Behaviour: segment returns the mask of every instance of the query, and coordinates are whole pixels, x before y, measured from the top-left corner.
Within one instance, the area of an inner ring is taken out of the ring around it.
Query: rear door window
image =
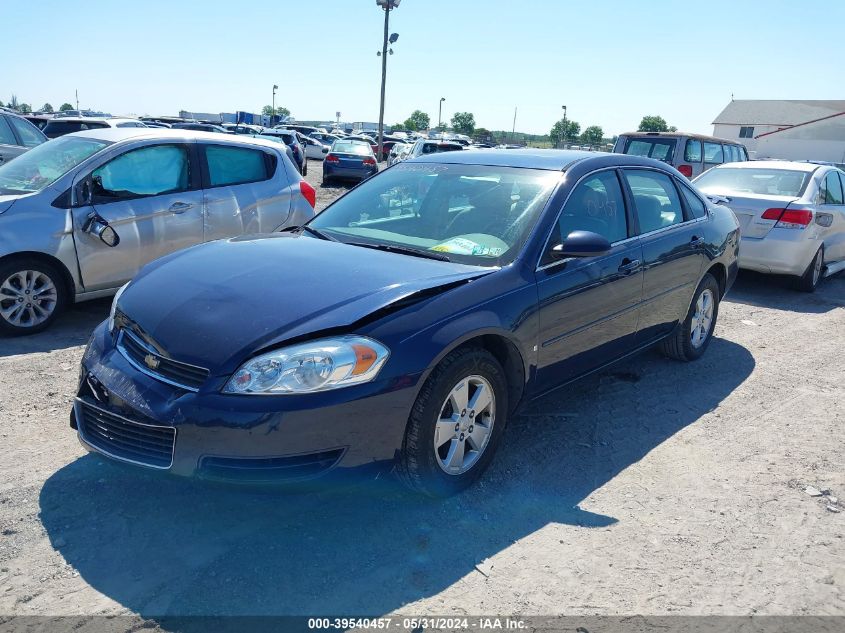
[[[33,125],[27,121],[19,119],[15,117],[11,117],[10,122],[17,132],[18,136],[25,147],[31,148],[41,144],[46,140],[42,133]]]
[[[706,216],[706,209],[705,205],[697,195],[688,187],[680,183],[679,187],[684,197],[692,216],[697,219]]]
[[[702,159],[702,141],[695,139],[687,139],[685,146],[684,161],[690,163],[701,163]]]
[[[843,205],[843,193],[842,184],[839,179],[836,172],[831,171],[827,175],[825,179],[822,191],[823,195],[821,202],[823,204]]]
[[[262,181],[268,179],[272,174],[268,173],[268,155],[263,151],[246,148],[214,145],[206,145],[205,154],[208,167],[209,183],[211,187],[228,186]]]
[[[723,146],[719,143],[710,142],[704,141],[704,162],[709,165],[721,164],[725,162],[724,157]]]
[[[16,145],[18,144],[13,132],[6,118],[8,117],[0,116],[0,144],[12,145]]]
[[[678,224],[684,221],[683,209],[678,192],[671,178],[667,175],[656,171],[640,169],[625,169],[624,174],[633,195],[634,203],[640,227],[640,234],[647,233]]]
[[[658,138],[653,139],[647,138],[631,138],[628,142],[624,153],[637,156],[647,157],[668,162],[672,161],[676,144],[676,139]]]

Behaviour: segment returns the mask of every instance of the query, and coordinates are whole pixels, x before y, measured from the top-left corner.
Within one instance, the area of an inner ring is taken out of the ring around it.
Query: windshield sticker
[[[458,237],[434,246],[429,250],[446,253],[462,255],[497,257],[503,253],[504,249],[497,247],[491,247],[482,245],[467,239]]]

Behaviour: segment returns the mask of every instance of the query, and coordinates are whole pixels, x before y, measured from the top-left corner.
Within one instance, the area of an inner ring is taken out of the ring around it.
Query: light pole
[[[276,90],[278,89],[278,85],[274,84],[272,92],[272,100],[270,124],[271,128],[274,124],[274,118],[276,113],[275,106],[275,98]]]
[[[382,71],[379,120],[378,127],[378,148],[377,161],[380,161],[383,155],[385,95],[387,66],[388,44],[388,40],[393,44],[398,38],[398,34],[389,35],[389,18],[391,10],[397,8],[402,0],[376,0],[376,4],[383,9],[385,13],[383,43],[382,50],[380,54],[382,58]]]
[[[566,105],[562,105],[563,115],[563,131],[562,129],[563,136],[563,140],[564,148],[565,150],[565,145],[567,132],[566,121],[567,107]]]
[[[442,132],[441,127],[442,129],[442,103],[446,100],[445,97],[441,97],[439,101],[438,127],[438,130]]]

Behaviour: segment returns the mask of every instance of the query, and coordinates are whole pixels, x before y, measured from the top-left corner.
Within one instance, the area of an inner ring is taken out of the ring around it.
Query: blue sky
[[[608,135],[635,128],[643,114],[659,114],[684,131],[712,133],[711,122],[734,94],[737,99],[843,99],[842,26],[845,21],[845,3],[838,0],[704,0],[692,3],[664,0],[593,0],[585,3],[562,0],[404,0],[391,17],[391,30],[401,35],[389,60],[386,123],[402,121],[416,108],[427,111],[436,124],[439,97],[445,97],[444,120],[457,111],[473,111],[478,125],[493,129],[511,129],[516,106],[518,131],[546,133],[567,104],[569,119],[602,126]],[[203,2],[147,0],[141,3],[42,1],[37,5],[2,0],[4,54],[0,66],[0,100],[7,102],[12,94],[36,108],[48,100],[56,108],[79,90],[80,105],[121,114],[175,114],[181,109],[202,112],[257,110],[270,102],[273,82],[280,86],[276,99],[301,120],[332,119],[338,109],[346,121],[377,121],[383,13],[372,0],[281,0],[266,3],[207,0]]]

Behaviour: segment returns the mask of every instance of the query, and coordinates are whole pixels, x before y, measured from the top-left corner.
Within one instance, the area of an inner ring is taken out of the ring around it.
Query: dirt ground
[[[458,497],[436,502],[405,493],[388,475],[372,483],[299,492],[269,491],[195,483],[118,465],[85,453],[67,423],[79,360],[90,331],[107,316],[109,300],[75,306],[50,332],[0,343],[0,615],[139,614],[143,617],[201,614],[571,614],[845,614],[845,442],[845,277],[828,280],[815,295],[800,294],[767,277],[743,274],[722,308],[715,338],[704,359],[692,364],[675,363],[651,351],[531,404],[510,425],[493,466],[478,485]],[[321,207],[345,189],[318,189]],[[319,163],[311,162],[309,180],[320,183]],[[808,485],[825,494],[810,496]]]

